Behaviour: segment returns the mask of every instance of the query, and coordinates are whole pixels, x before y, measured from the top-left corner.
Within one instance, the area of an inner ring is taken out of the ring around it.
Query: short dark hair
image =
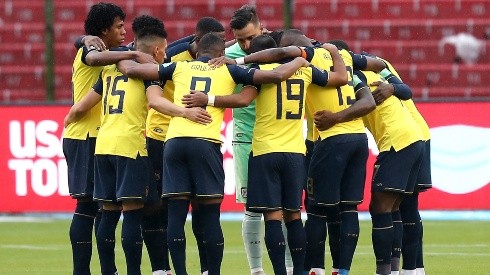
[[[225,48],[225,43],[222,38],[221,38],[217,35],[213,33],[207,33],[201,38],[199,43],[198,44],[198,50],[199,54],[208,53],[213,53],[219,51],[223,51]]]
[[[136,16],[133,20],[132,25],[132,30],[135,36],[137,37],[139,36],[139,32],[144,28],[153,27],[155,28],[164,30],[165,29],[163,21],[158,18],[148,15],[142,15],[137,17]]]
[[[275,41],[270,35],[266,34],[263,34],[256,37],[251,40],[250,45],[249,52],[252,53],[271,48],[275,48],[277,47],[277,43]]]
[[[196,27],[196,34],[198,33],[202,35],[212,32],[224,32],[225,30],[223,25],[216,19],[212,17],[203,17],[197,22]]]
[[[254,6],[250,5],[245,5],[235,11],[230,21],[230,28],[233,29],[240,30],[244,28],[251,22],[256,25],[259,24],[259,20],[256,9]]]
[[[85,33],[88,35],[100,36],[104,30],[109,29],[114,24],[114,20],[118,17],[122,20],[124,20],[126,15],[120,7],[112,3],[108,3],[100,2],[100,3],[92,5],[86,18],[84,25]]]
[[[141,29],[140,29],[136,37],[139,40],[143,38],[151,36],[155,36],[161,38],[167,38],[167,33],[165,29],[163,28],[152,26],[148,26]]]
[[[327,42],[334,45],[339,49],[339,50],[344,49],[348,51],[350,51],[350,49],[347,43],[343,40],[331,40]]]
[[[284,31],[285,30],[275,30],[277,31],[273,31],[267,34],[269,35],[274,39],[277,45],[280,45],[281,41]]]

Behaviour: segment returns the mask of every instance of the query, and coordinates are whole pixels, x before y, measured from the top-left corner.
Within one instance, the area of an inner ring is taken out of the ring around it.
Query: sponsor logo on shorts
[[[247,188],[246,187],[242,187],[240,193],[241,191],[241,195],[243,198],[247,198]]]

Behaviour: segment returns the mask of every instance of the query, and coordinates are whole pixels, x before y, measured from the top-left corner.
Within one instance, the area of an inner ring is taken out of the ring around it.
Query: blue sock
[[[420,219],[419,226],[419,241],[418,245],[417,254],[416,267],[419,268],[424,268],[423,253],[423,225],[421,220]],[[403,247],[402,250],[403,252]]]
[[[334,206],[332,207],[326,207],[327,215],[328,240],[332,261],[332,268],[339,268],[340,250],[340,233],[341,225],[340,210],[338,206]]]
[[[99,256],[101,271],[101,275],[113,275],[117,270],[115,263],[115,254],[114,250],[115,246],[115,231],[122,211],[114,211],[102,210],[100,223],[98,227],[98,231],[96,235],[97,245],[97,249]]]
[[[286,223],[287,231],[287,235],[288,243],[293,263],[293,275],[302,275],[303,271],[305,258],[306,248],[306,238],[305,231],[303,227],[302,219],[298,219]]]
[[[203,223],[206,216],[201,213],[200,205],[193,205],[192,210],[192,230],[195,237],[199,256],[201,273],[208,270],[208,265],[207,261],[206,248],[204,242],[204,227]]]
[[[339,275],[348,275],[349,274],[349,270],[343,269],[339,269],[338,274]]]
[[[356,205],[341,205],[342,212],[341,213],[341,223],[340,242],[339,265],[339,270],[344,270],[345,274],[347,274],[351,267],[352,261],[357,245],[360,230],[359,225],[358,214]]]
[[[310,213],[308,213],[307,220],[305,223],[305,230],[307,242],[306,260],[304,261],[310,263],[304,267],[304,271],[309,271],[312,267],[324,269],[325,255],[325,243],[327,235],[326,221],[326,215],[323,208],[310,204],[309,209]]]
[[[186,275],[186,240],[184,228],[189,206],[189,200],[178,200],[170,199],[168,202],[168,222],[167,237],[168,245],[174,269],[174,273],[179,275],[182,274]]]
[[[162,270],[170,271],[171,269],[169,261],[169,252],[167,238],[168,217],[167,208],[166,201],[165,203],[165,207],[161,208],[159,212],[159,219],[160,219],[163,231],[163,245],[162,243],[164,254],[164,259],[163,261],[164,265],[164,269]]]
[[[394,271],[399,271],[400,269],[400,261],[402,245],[403,231],[403,226],[400,211],[394,211],[396,212],[392,212],[393,228],[394,235],[393,240],[392,252],[391,257],[391,270]]]
[[[420,234],[420,216],[418,210],[418,204],[417,202],[418,198],[413,196],[407,196],[402,202],[400,206],[401,218],[403,222],[403,237],[402,246],[403,264],[402,268],[406,270],[411,270],[416,269],[417,265],[417,258],[419,246]]]
[[[137,209],[135,210],[123,211],[123,218],[121,236],[121,241],[125,256],[128,275],[141,275],[141,266],[142,250],[143,240],[142,236],[141,225],[143,217],[143,209]]]
[[[393,242],[393,227],[392,216],[391,212],[387,213],[376,214],[372,215],[372,240],[373,248],[376,259],[376,274],[391,274],[391,254]]]
[[[200,204],[199,206],[201,213],[202,217],[205,217],[205,219],[201,219],[204,229],[204,246],[206,250],[208,273],[210,275],[219,275],[220,273],[221,265],[223,257],[224,245],[224,238],[220,222],[220,209],[221,203],[215,204]]]
[[[160,211],[152,211],[149,213],[145,213],[141,225],[142,234],[148,254],[151,263],[152,271],[161,270],[166,270],[164,265],[166,258],[168,262],[168,256],[166,257],[167,252],[165,249],[164,243],[166,243],[166,237],[160,217]]]
[[[98,210],[98,206],[96,202],[85,202],[77,201],[76,209],[71,222],[69,233],[72,248],[73,262],[73,274],[80,275],[90,274],[90,264],[92,253],[92,239],[95,216]]]
[[[279,275],[286,275],[285,258],[285,241],[280,220],[269,220],[265,222],[265,242],[270,259],[274,270],[274,274]]]

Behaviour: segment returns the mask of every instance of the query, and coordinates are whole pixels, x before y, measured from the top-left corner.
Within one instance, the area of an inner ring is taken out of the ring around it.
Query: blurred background
[[[247,2],[256,5],[261,21],[267,29],[273,30],[291,27],[300,29],[307,35],[320,41],[335,39],[345,39],[355,52],[364,51],[384,57],[394,64],[404,81],[410,83],[418,100],[474,100],[490,98],[490,92],[486,87],[490,80],[489,71],[488,38],[490,34],[490,2],[479,0],[408,0],[404,1],[388,0],[269,0],[265,1],[229,0],[183,0],[177,1],[117,0],[112,2],[121,6],[126,13],[127,43],[133,40],[130,25],[134,17],[144,14],[155,15],[164,21],[171,41],[193,33],[196,21],[202,16],[212,16],[220,20],[227,29],[228,39],[233,38],[228,25],[232,12]],[[0,102],[7,103],[52,101],[65,103],[71,101],[71,67],[75,52],[73,41],[83,33],[83,23],[90,6],[99,1],[61,0],[1,0],[0,5],[0,41],[2,48],[0,55]]]
[[[354,52],[365,51],[382,57],[393,63],[403,80],[412,87],[416,104],[431,128],[432,140],[432,166],[434,189],[421,196],[421,210],[490,210],[490,152],[490,76],[489,71],[490,1],[480,0],[315,0],[178,0],[114,0],[126,13],[126,43],[132,42],[131,23],[136,16],[147,14],[162,18],[169,35],[169,42],[194,33],[195,24],[200,17],[212,16],[220,20],[226,29],[228,39],[234,38],[228,25],[233,12],[244,4],[256,5],[260,20],[267,29],[299,28],[308,36],[323,42],[332,39],[344,39]],[[74,204],[68,195],[66,179],[66,164],[61,148],[62,122],[71,104],[71,68],[76,51],[73,41],[84,33],[84,21],[90,6],[99,1],[61,0],[0,0],[0,130],[0,213],[47,212],[71,212]],[[234,202],[233,166],[230,137],[233,128],[228,110],[222,129],[224,162],[226,179],[224,211],[242,211],[241,206]],[[366,184],[370,184],[371,167],[378,152],[372,143]],[[367,210],[370,188],[366,188],[365,201],[360,210]]]

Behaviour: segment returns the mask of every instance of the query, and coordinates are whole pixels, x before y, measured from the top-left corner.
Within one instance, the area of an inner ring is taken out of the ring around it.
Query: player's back
[[[392,146],[397,151],[398,151],[419,140],[423,140],[422,132],[408,110],[404,105],[402,101],[394,96],[391,96],[381,104],[377,106],[375,110],[363,117],[364,123],[371,133],[372,133],[380,152],[389,151]],[[369,84],[379,81],[385,81],[380,75],[371,71],[362,71],[361,76],[365,77],[365,83],[367,83],[372,92],[378,87]]]
[[[174,102],[176,105],[183,106],[181,99],[184,94],[188,94],[190,90],[196,90],[217,96],[228,95],[232,94],[234,89],[237,84],[234,80],[229,70],[229,66],[212,67],[208,65],[208,58],[201,58],[196,60],[187,62],[176,62],[174,72],[172,78],[175,86],[174,95]],[[224,108],[219,108],[207,105],[206,109],[212,118],[212,122],[206,125],[196,123],[181,117],[175,117],[171,120],[166,140],[177,137],[195,137],[208,139],[217,142],[221,142],[221,126],[224,116]]]
[[[350,107],[356,100],[353,82],[353,60],[351,54],[345,50],[340,50],[339,52],[345,64],[347,70],[348,80],[348,84],[338,87],[321,87],[316,85],[312,85],[308,88],[307,101],[311,105],[311,112],[314,113],[318,111],[325,110],[336,113],[344,110]],[[328,129],[323,131],[319,131],[318,133],[322,139],[341,134],[360,133],[365,133],[364,125],[361,118],[357,118],[347,122],[339,123]],[[313,49],[314,53],[311,59],[311,64],[318,68],[325,70],[333,70],[333,61],[330,53],[325,49],[318,47]]]
[[[129,78],[118,71],[116,65],[105,66],[101,74],[101,85],[97,86],[102,88],[102,102],[101,125],[96,145],[96,154],[102,154],[124,156],[134,158],[138,155],[147,156],[145,137],[145,122],[148,111],[147,106],[147,98],[145,92],[145,86],[142,80]]]
[[[307,89],[312,82],[312,67],[305,68],[303,67],[298,70],[288,79],[278,84],[262,84],[256,99],[256,120],[253,134],[252,145],[252,149],[254,156],[274,152],[287,152],[300,153],[304,154],[306,150],[304,142],[303,131],[304,103]],[[280,65],[276,63],[259,65],[260,70],[271,70]]]
[[[78,51],[74,60],[72,68],[72,97],[73,103],[77,103],[83,98],[96,82],[103,68],[102,66],[96,67],[87,65],[82,61],[88,53],[87,47],[81,47]],[[100,124],[100,104],[97,104],[82,118],[78,121],[70,124],[65,130],[63,136],[66,138],[85,140],[88,136],[96,138]]]
[[[151,138],[163,141],[166,136],[171,118],[171,116],[166,115],[159,112],[153,109],[148,110],[147,125],[147,136]],[[163,62],[192,61],[194,58],[190,51],[190,43],[182,43],[170,48],[166,51],[167,59]],[[169,80],[164,83],[163,90],[163,96],[170,101],[173,102],[174,98],[174,91],[175,87],[173,81]]]

